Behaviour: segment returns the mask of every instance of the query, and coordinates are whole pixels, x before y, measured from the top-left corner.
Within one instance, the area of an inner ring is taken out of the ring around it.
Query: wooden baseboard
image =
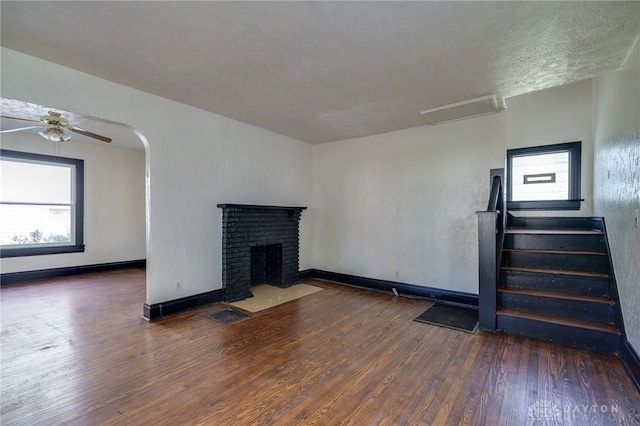
[[[388,292],[392,293],[394,288],[400,294],[424,298],[441,302],[476,308],[478,307],[478,295],[467,293],[414,285],[405,283],[363,277],[314,269],[310,269],[299,272],[299,279],[313,278],[322,279],[352,286]]]
[[[640,393],[640,358],[638,354],[632,346],[627,340],[622,348],[621,358],[626,369],[629,375],[634,382],[636,388]]]
[[[22,283],[32,281],[71,276],[92,273],[96,273],[103,272],[126,269],[143,268],[147,265],[145,259],[97,264],[66,267],[38,270],[18,272],[1,274],[0,279],[1,285]]]
[[[221,302],[223,301],[223,290],[221,289],[186,297],[150,305],[145,303],[143,307],[143,318],[149,321],[152,321],[163,318],[211,304]]]

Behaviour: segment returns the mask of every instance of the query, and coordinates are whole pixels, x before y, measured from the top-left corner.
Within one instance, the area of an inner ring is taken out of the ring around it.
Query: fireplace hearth
[[[293,207],[226,204],[218,204],[223,211],[222,224],[222,271],[223,301],[234,302],[253,296],[250,289],[251,286],[265,283],[279,287],[289,287],[298,281],[299,255],[299,222],[302,210],[307,207]]]

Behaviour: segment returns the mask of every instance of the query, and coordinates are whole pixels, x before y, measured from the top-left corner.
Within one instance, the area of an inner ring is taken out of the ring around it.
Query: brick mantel
[[[222,280],[224,295],[224,301],[231,302],[244,299],[253,295],[250,290],[252,275],[251,261],[253,252],[256,257],[256,248],[271,246],[277,247],[277,252],[281,254],[277,268],[281,268],[281,277],[270,280],[269,284],[281,287],[288,287],[298,282],[299,244],[299,222],[302,211],[305,207],[268,206],[233,204],[217,204],[223,210],[222,225]]]

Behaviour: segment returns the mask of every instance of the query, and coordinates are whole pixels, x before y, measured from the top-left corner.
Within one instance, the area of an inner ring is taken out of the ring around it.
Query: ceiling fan
[[[53,111],[49,111],[47,115],[41,116],[39,120],[35,120],[8,116],[0,116],[2,118],[14,120],[18,120],[31,122],[39,124],[14,129],[0,130],[0,133],[7,133],[40,128],[44,129],[39,134],[46,139],[56,142],[67,141],[71,139],[71,132],[83,135],[103,142],[110,143],[113,139],[90,132],[69,124],[68,120],[62,118],[60,113]]]

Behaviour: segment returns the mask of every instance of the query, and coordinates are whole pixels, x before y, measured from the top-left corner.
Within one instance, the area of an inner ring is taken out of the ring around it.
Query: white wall
[[[584,200],[579,211],[520,211],[511,213],[518,216],[592,216],[593,126],[593,100],[592,79],[505,99],[507,110],[507,149],[582,141],[581,188],[581,196]]]
[[[308,144],[263,130],[225,117],[162,98],[7,49],[2,47],[2,96],[127,124],[137,129],[147,139],[146,159],[147,211],[147,303],[151,304],[202,293],[221,288],[221,212],[216,203],[239,203],[311,206],[312,149]],[[300,268],[311,268],[311,224],[308,213],[302,212]],[[182,281],[182,291],[175,291],[176,281]]]
[[[501,113],[437,126],[424,126],[385,134],[313,146],[313,202],[314,224],[313,264],[316,269],[478,294],[477,220],[475,212],[487,208],[490,169],[503,167],[505,155],[505,114]]]
[[[145,259],[145,154],[141,151],[128,150],[70,141],[60,144],[59,156],[72,158],[83,159],[85,165],[84,242],[86,247],[84,252],[39,256],[4,258],[0,260],[0,270],[4,273],[63,267]],[[2,134],[1,147],[5,149],[48,155],[54,155],[54,144],[37,135],[20,133]]]
[[[638,352],[640,348],[640,228],[635,226],[635,218],[640,210],[640,35],[630,53],[626,62],[621,70],[595,79],[595,150],[594,173],[594,213],[605,218],[628,339]]]

